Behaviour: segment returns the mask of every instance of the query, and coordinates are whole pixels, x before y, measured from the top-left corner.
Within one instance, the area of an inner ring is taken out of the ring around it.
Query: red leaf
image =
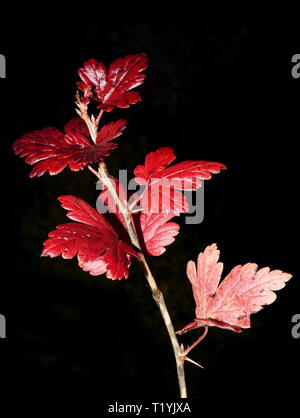
[[[195,328],[207,326],[215,326],[239,332],[244,328],[250,328],[250,315],[257,312],[262,309],[262,305],[267,305],[273,303],[276,298],[276,294],[272,291],[282,289],[286,283],[292,276],[279,270],[270,271],[268,267],[257,270],[257,265],[252,263],[248,263],[243,266],[239,265],[234,268],[219,285],[223,267],[223,263],[218,262],[219,254],[216,244],[206,247],[205,251],[198,256],[197,269],[194,261],[189,261],[187,265],[187,275],[192,285],[194,297],[196,304],[196,319],[177,333],[183,333]]]
[[[85,93],[85,97],[92,97],[101,103],[98,107],[110,112],[114,107],[125,108],[141,100],[140,93],[129,91],[143,83],[146,74],[141,72],[147,68],[147,57],[145,53],[140,54],[126,56],[124,59],[120,58],[111,63],[108,73],[104,64],[93,59],[88,60],[78,72],[82,82],[77,83],[78,87]]]
[[[67,216],[75,222],[58,225],[54,231],[50,232],[49,237],[45,242],[42,256],[56,257],[60,255],[64,258],[69,259],[77,255],[79,264],[85,271],[89,271],[93,275],[97,275],[106,272],[106,277],[114,279],[118,279],[127,278],[131,261],[131,256],[139,257],[132,246],[120,238],[117,233],[101,214],[94,209],[86,202],[73,196],[68,195],[58,197],[61,203],[63,208],[68,210]]]
[[[141,199],[141,204],[144,211],[150,213],[162,213],[166,214],[170,213],[178,215],[182,212],[188,212],[188,204],[182,191],[194,190],[200,187],[202,183],[200,179],[211,179],[211,173],[219,173],[221,169],[226,169],[225,165],[220,163],[204,161],[186,161],[175,164],[172,166],[166,167],[176,158],[172,148],[168,147],[163,147],[147,155],[145,161],[145,165],[139,165],[134,169],[135,181],[139,184],[146,187],[141,194],[136,193],[134,199],[136,203]]]
[[[139,165],[134,169],[134,173],[136,178],[136,181],[140,184],[144,184],[144,179],[145,181],[150,180],[151,176],[155,177],[156,173],[158,173],[163,170],[172,162],[176,159],[176,155],[174,153],[173,149],[169,147],[162,147],[155,151],[156,152],[151,152],[146,155],[145,161],[145,165]]]
[[[71,136],[69,137],[76,136],[79,134],[84,136],[87,137],[89,136],[89,131],[87,126],[85,122],[79,117],[74,117],[69,121],[65,124],[64,128],[65,134]]]
[[[126,125],[126,120],[118,120],[102,127],[98,134],[96,144],[92,144],[87,138],[88,132],[85,124],[83,120],[79,118],[74,118],[65,125],[65,134],[55,128],[45,128],[42,130],[37,130],[26,134],[14,142],[13,149],[21,157],[26,157],[25,162],[31,165],[36,164],[30,173],[30,177],[39,176],[43,175],[47,171],[52,175],[57,174],[63,170],[68,165],[71,170],[76,171],[82,169],[86,164],[101,161],[106,156],[110,155],[110,151],[118,146],[115,142],[108,142],[121,135]]]
[[[158,256],[162,254],[166,251],[165,246],[169,245],[174,242],[175,238],[174,238],[179,232],[179,225],[173,222],[168,222],[174,215],[151,214],[143,213],[133,214],[133,218],[135,229],[142,247],[149,255]],[[126,228],[125,222],[107,189],[106,189],[101,192],[99,197],[104,204],[115,216],[123,227]],[[116,179],[114,179],[117,193],[121,201],[126,201],[126,194],[123,185]],[[116,223],[115,226],[117,228]]]
[[[161,214],[151,214],[141,213],[139,219],[142,233],[145,246],[148,253],[153,256],[158,256],[162,254],[166,251],[165,246],[169,245],[174,242],[175,238],[174,238],[179,232],[179,225],[173,222],[168,222],[174,215],[169,215],[165,216]]]
[[[122,134],[122,132],[126,126],[126,121],[122,119],[119,120],[115,122],[111,122],[106,125],[102,126],[102,127],[98,133],[96,140],[96,144],[104,144],[118,137]]]

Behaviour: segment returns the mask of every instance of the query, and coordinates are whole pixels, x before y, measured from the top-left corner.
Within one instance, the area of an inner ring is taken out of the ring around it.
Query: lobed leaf
[[[137,253],[129,242],[124,241],[106,220],[102,215],[81,199],[68,195],[59,197],[62,207],[68,210],[67,216],[75,222],[58,225],[54,231],[50,232],[47,240],[45,241],[42,256],[56,257],[61,255],[64,258],[69,259],[77,256],[80,267],[94,275],[105,273],[107,278],[118,279],[127,278],[132,256],[138,257]]]
[[[251,326],[250,319],[250,315],[259,311],[265,305],[273,303],[277,297],[274,291],[282,289],[287,281],[293,276],[279,270],[270,271],[268,266],[257,271],[257,265],[253,263],[235,266],[232,270],[219,285],[223,267],[222,263],[218,262],[219,254],[216,244],[206,247],[204,252],[199,254],[197,262],[197,269],[194,261],[189,261],[187,265],[187,275],[191,283],[196,304],[196,320],[178,332],[183,333],[195,328],[206,326],[215,326],[239,332],[244,328],[248,328]]]
[[[98,107],[109,112],[116,107],[121,108],[126,108],[135,103],[141,100],[140,93],[130,91],[136,87],[142,84],[145,78],[144,70],[148,67],[147,62],[148,59],[146,54],[142,53],[141,54],[129,55],[124,58],[119,58],[110,64],[108,72],[104,64],[94,59],[91,59],[84,63],[83,67],[79,69],[78,73],[82,81],[77,83],[78,87],[82,90],[87,98],[91,97],[95,100],[101,103]]]
[[[178,215],[187,212],[189,207],[185,197],[182,191],[187,191],[194,190],[202,186],[202,179],[210,179],[212,173],[219,173],[221,169],[226,169],[225,165],[220,163],[205,161],[186,161],[178,163],[168,167],[169,164],[176,158],[173,149],[169,147],[162,147],[147,155],[145,161],[145,165],[139,165],[134,169],[135,181],[144,188],[140,193],[136,193],[133,198],[135,205],[140,201],[143,211],[147,213],[158,213]]]
[[[36,164],[30,173],[30,177],[40,176],[48,171],[51,176],[60,173],[67,165],[71,170],[76,171],[83,169],[86,164],[101,161],[106,156],[110,155],[110,151],[118,146],[116,142],[109,142],[121,135],[126,125],[126,120],[119,120],[103,126],[98,134],[96,144],[90,142],[87,138],[88,132],[85,124],[83,120],[79,118],[74,118],[65,125],[65,134],[57,129],[52,127],[34,131],[26,134],[14,142],[13,148],[16,154],[21,157],[25,157],[25,162],[31,165]]]

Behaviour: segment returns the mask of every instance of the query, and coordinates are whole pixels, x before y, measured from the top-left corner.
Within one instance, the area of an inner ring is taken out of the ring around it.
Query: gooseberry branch
[[[98,197],[104,201],[111,197],[115,207],[114,215],[118,221],[115,225],[105,214],[95,209],[82,199],[69,195],[63,195],[58,198],[72,222],[57,225],[56,229],[50,232],[44,244],[42,256],[56,257],[61,256],[66,259],[77,257],[79,266],[94,276],[106,274],[108,279],[119,280],[128,277],[132,261],[136,258],[141,265],[155,301],[160,311],[170,339],[175,358],[180,397],[187,398],[187,391],[184,366],[186,361],[202,368],[202,366],[187,356],[207,335],[209,326],[239,332],[251,326],[250,315],[259,311],[265,305],[273,303],[276,298],[275,291],[282,289],[292,276],[280,270],[270,270],[269,266],[259,269],[255,262],[235,266],[221,282],[223,263],[219,262],[220,253],[216,244],[209,245],[198,255],[197,262],[191,261],[187,263],[186,273],[191,285],[196,307],[194,320],[176,333],[162,292],[159,288],[147,261],[147,256],[160,256],[174,240],[179,231],[179,225],[169,220],[190,210],[184,192],[197,190],[203,182],[227,167],[223,163],[208,161],[190,160],[172,164],[176,158],[173,147],[162,147],[147,154],[144,163],[135,167],[134,174],[136,183],[144,187],[142,194],[132,193],[130,206],[119,181],[110,175],[104,160],[118,145],[114,140],[123,134],[127,122],[123,118],[99,127],[103,114],[117,108],[127,108],[141,100],[140,94],[132,90],[142,84],[145,78],[144,70],[148,67],[146,54],[136,54],[114,60],[107,70],[103,63],[91,58],[78,71],[81,81],[77,83],[79,90],[76,94],[76,111],[79,116],[66,123],[63,131],[52,127],[27,133],[15,141],[13,147],[16,154],[25,158],[26,163],[34,165],[29,177],[41,176],[47,172],[54,176],[67,168],[75,172],[87,167],[105,187]],[[190,346],[185,349],[176,336],[203,327],[204,333]],[[88,107],[91,100],[97,103],[98,116],[89,115]],[[97,163],[97,170],[92,167],[92,163]],[[149,207],[149,195],[152,200]]]

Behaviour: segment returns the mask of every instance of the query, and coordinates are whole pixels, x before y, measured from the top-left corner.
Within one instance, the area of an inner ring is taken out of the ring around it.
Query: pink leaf
[[[202,183],[201,179],[211,179],[211,173],[219,173],[221,169],[226,169],[225,165],[219,163],[204,161],[186,161],[175,164],[169,167],[166,167],[176,158],[173,149],[169,147],[163,147],[146,155],[145,165],[138,165],[134,171],[136,182],[145,187],[141,194],[136,193],[133,200],[137,203],[140,200],[144,212],[151,213],[158,213],[178,215],[183,212],[184,213],[188,211],[189,207],[184,195],[181,191],[187,191],[194,190],[200,187]]]
[[[278,290],[283,288],[285,284],[292,276],[279,270],[270,271],[268,267],[257,270],[257,265],[252,263],[248,263],[243,266],[239,265],[234,268],[219,285],[223,267],[222,263],[218,262],[219,254],[216,244],[206,247],[205,251],[198,256],[197,267],[193,261],[189,261],[187,265],[187,274],[192,286],[194,297],[196,304],[196,320],[178,332],[183,333],[195,328],[207,326],[215,326],[239,332],[244,328],[250,328],[250,315],[261,310],[263,305],[267,305],[273,303],[277,297],[273,290]]]
[[[106,272],[106,277],[114,279],[118,279],[127,278],[131,261],[131,256],[139,257],[131,245],[123,240],[103,216],[83,200],[72,196],[68,195],[59,197],[62,207],[68,210],[67,216],[75,222],[58,225],[54,231],[50,232],[49,237],[45,242],[42,256],[56,257],[61,255],[63,258],[70,259],[77,255],[79,264],[84,270],[96,275]]]
[[[110,155],[110,151],[118,146],[115,142],[108,142],[121,135],[126,125],[126,120],[118,120],[102,127],[98,134],[96,144],[92,144],[87,138],[88,132],[85,124],[83,120],[79,118],[74,118],[65,125],[65,134],[55,128],[45,128],[42,130],[37,130],[26,134],[14,142],[13,148],[15,153],[25,158],[26,163],[31,165],[36,164],[30,173],[30,177],[39,176],[43,175],[47,171],[52,175],[60,173],[67,165],[73,172],[82,169],[86,164],[101,161],[106,156]]]
[[[150,255],[154,256],[158,256],[162,254],[166,251],[165,246],[169,245],[174,242],[175,238],[174,238],[179,232],[179,225],[173,222],[168,222],[174,215],[150,214],[143,213],[139,215],[139,220],[144,242],[147,251]]]
[[[81,268],[85,271],[89,272],[91,275],[96,276],[103,274],[107,272],[107,264],[101,259],[103,258],[99,256],[92,261],[86,261],[78,260],[78,263]],[[128,268],[130,267],[128,264]]]
[[[79,69],[78,73],[82,81],[78,83],[78,87],[83,91],[86,97],[91,97],[100,102],[99,108],[109,111],[116,107],[122,108],[126,108],[135,103],[141,100],[140,93],[129,91],[143,83],[145,76],[143,72],[147,67],[147,57],[145,53],[126,56],[124,59],[120,58],[112,62],[107,72],[106,68],[103,63],[98,62],[93,58],[84,63],[83,67]]]

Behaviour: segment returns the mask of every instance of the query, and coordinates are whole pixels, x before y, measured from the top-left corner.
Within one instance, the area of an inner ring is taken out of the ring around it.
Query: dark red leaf
[[[83,67],[78,70],[78,73],[83,82],[79,82],[79,88],[83,89],[84,85],[90,86],[94,86],[97,90],[104,86],[107,82],[107,72],[106,68],[104,64],[94,59],[90,59],[86,62],[85,62]]]
[[[31,165],[36,164],[30,173],[30,177],[39,176],[43,175],[47,171],[52,175],[58,174],[67,166],[74,171],[82,169],[86,164],[101,161],[106,156],[110,155],[110,151],[118,146],[116,142],[108,142],[121,135],[126,125],[126,120],[118,120],[102,127],[98,134],[96,144],[91,143],[87,138],[88,131],[84,122],[79,118],[74,118],[65,125],[65,134],[56,128],[45,128],[42,130],[37,130],[26,134],[14,142],[13,148],[15,153],[25,158],[26,163]]]
[[[64,128],[65,134],[71,136],[69,137],[76,136],[79,134],[84,136],[87,137],[89,136],[89,131],[87,126],[83,119],[79,117],[74,117],[69,121],[65,124]]]
[[[42,256],[56,257],[61,255],[63,258],[70,259],[77,255],[79,264],[85,271],[89,271],[93,275],[97,275],[106,272],[106,277],[114,279],[118,279],[127,278],[132,256],[138,257],[138,255],[132,246],[120,238],[117,233],[101,214],[94,209],[86,202],[73,196],[68,195],[58,197],[61,203],[63,208],[68,210],[67,216],[75,222],[58,225],[54,231],[50,232],[49,237],[45,242]]]
[[[99,108],[109,111],[116,107],[125,108],[141,100],[140,93],[129,91],[143,83],[145,76],[143,72],[147,67],[147,56],[143,52],[142,54],[128,55],[124,59],[120,58],[112,62],[107,72],[106,68],[103,63],[98,62],[93,58],[84,63],[83,67],[79,69],[78,73],[82,81],[77,84],[80,89],[84,91],[85,97],[91,97],[100,102]]]
[[[182,191],[187,191],[194,190],[200,187],[202,183],[201,179],[211,179],[211,173],[219,173],[221,169],[227,168],[223,164],[214,162],[204,161],[186,161],[175,164],[169,167],[166,167],[176,158],[172,148],[168,147],[163,147],[147,155],[145,161],[145,165],[140,165],[135,168],[134,173],[136,182],[145,187],[141,194],[135,194],[134,199],[137,203],[140,199],[143,211],[150,213],[162,213],[167,214],[171,213],[177,215],[188,210],[188,204]]]
[[[126,126],[126,121],[122,119],[119,120],[115,122],[111,122],[106,125],[103,125],[98,134],[96,140],[96,144],[103,144],[108,142],[118,137],[122,134],[122,132]]]

